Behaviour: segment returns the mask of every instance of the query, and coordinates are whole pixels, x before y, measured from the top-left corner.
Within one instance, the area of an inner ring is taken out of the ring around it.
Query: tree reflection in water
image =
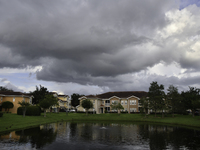
[[[16,135],[20,135],[19,143],[27,143],[29,141],[31,144],[33,149],[34,148],[41,148],[47,144],[49,144],[53,142],[56,138],[57,132],[54,132],[54,130],[51,126],[47,125],[44,125],[42,129],[39,128],[41,127],[29,128],[31,129],[26,129],[19,131],[15,131]]]
[[[178,127],[163,126],[159,125],[155,125],[141,124],[139,127],[139,133],[142,137],[145,140],[149,141],[149,143],[150,149],[154,150],[171,149],[175,150],[184,149],[190,149],[194,150],[196,149],[200,149],[200,131],[198,130],[189,129]]]
[[[129,123],[125,124],[121,123],[95,123],[65,122],[60,122],[33,128],[9,133],[9,134],[0,135],[0,149],[9,149],[10,147],[15,148],[21,149],[21,147],[25,149],[32,149],[30,148],[48,150],[58,149],[60,150],[68,148],[69,149],[114,149],[116,150],[121,149],[149,149],[154,150],[171,149],[175,150],[182,149],[200,149],[200,131],[198,130],[189,129],[178,127],[140,123],[131,124]]]

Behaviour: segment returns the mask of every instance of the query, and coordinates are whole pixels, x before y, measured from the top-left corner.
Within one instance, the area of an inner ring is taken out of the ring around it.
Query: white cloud
[[[34,67],[28,66],[25,68],[10,68],[8,67],[0,68],[0,75],[8,74],[21,73],[36,73],[37,71],[41,71],[42,70],[42,66],[36,66]]]

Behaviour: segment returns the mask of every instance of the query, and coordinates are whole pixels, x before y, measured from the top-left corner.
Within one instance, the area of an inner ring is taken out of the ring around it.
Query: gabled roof
[[[97,96],[93,95],[89,95],[84,97],[91,98],[99,98]]]
[[[83,96],[79,98],[79,100],[84,98],[88,99],[86,98],[92,99],[96,98],[97,100],[98,97],[94,95],[86,95],[88,96]]]
[[[142,91],[122,91],[118,92],[109,92],[97,95],[95,96],[102,99],[108,99],[114,96],[121,98],[127,98],[132,96],[136,96],[136,97],[140,98],[144,96],[145,97],[147,96],[148,92]]]

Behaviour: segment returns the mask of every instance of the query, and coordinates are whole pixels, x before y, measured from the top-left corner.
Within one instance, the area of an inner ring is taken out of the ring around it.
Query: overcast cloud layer
[[[30,75],[35,74],[37,80],[53,82],[59,90],[66,93],[75,86],[78,89],[83,86],[85,90],[81,91],[83,93],[94,94],[107,91],[132,90],[143,90],[148,91],[149,84],[153,81],[157,81],[162,84],[167,88],[169,84],[173,84],[183,90],[191,86],[199,87],[200,75],[200,10],[198,2],[193,1],[193,5],[176,0],[81,0],[34,0],[36,1],[28,0],[24,1],[20,0],[8,1],[0,0],[0,67],[2,71],[7,68],[18,69],[31,68],[36,71],[32,71]],[[6,76],[2,76],[2,84],[7,78]],[[74,89],[71,93],[80,91]]]

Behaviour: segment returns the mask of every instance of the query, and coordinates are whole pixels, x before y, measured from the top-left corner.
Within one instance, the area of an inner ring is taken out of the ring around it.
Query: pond
[[[132,149],[137,150],[154,150],[171,149],[175,150],[182,149],[186,150],[187,149],[200,149],[200,131],[198,130],[176,127],[161,125],[157,125],[142,123],[131,124],[129,123],[125,124],[109,123],[88,123],[66,122],[57,122],[59,123],[54,123],[40,126],[28,129],[18,131],[14,131],[7,134],[0,135],[0,150],[67,150],[65,149],[73,150],[98,150],[102,149],[107,150],[127,150]]]

